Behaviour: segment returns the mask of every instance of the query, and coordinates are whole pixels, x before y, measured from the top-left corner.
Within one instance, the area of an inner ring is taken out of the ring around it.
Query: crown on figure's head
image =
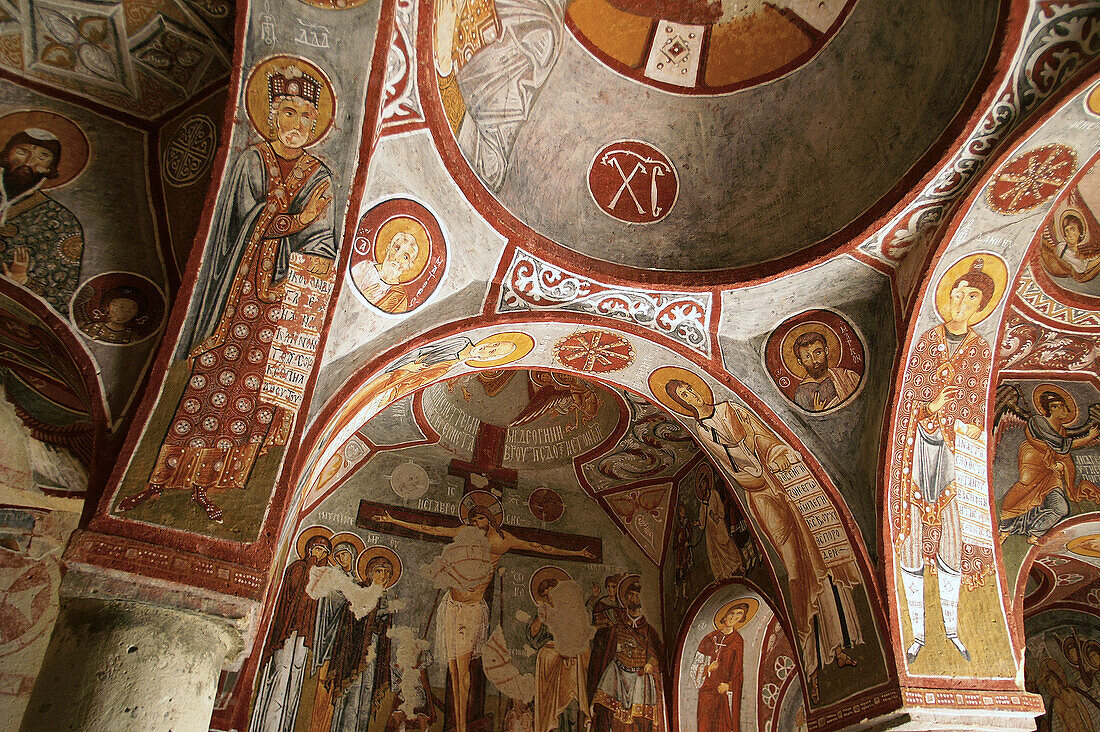
[[[279,97],[292,96],[302,98],[315,106],[319,105],[321,93],[321,84],[310,76],[304,73],[295,66],[289,66],[281,71],[268,74],[268,98],[269,104],[274,104]]]

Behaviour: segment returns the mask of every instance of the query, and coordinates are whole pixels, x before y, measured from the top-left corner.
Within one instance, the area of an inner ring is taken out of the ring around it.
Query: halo
[[[672,379],[676,379],[686,382],[706,401],[710,404],[714,403],[713,392],[704,380],[699,376],[692,372],[682,368],[673,366],[664,366],[651,373],[648,379],[648,384],[650,389],[657,401],[670,410],[680,415],[695,418],[695,414],[690,413],[669,397],[665,389],[666,384]]]
[[[474,345],[482,345],[499,342],[510,342],[516,347],[511,353],[498,358],[489,360],[467,359],[464,363],[475,368],[493,368],[514,362],[526,356],[534,348],[535,342],[531,336],[525,333],[512,331],[507,331],[488,336],[479,341]]]
[[[389,582],[386,586],[387,589],[393,587],[398,581],[402,572],[402,563],[400,557],[392,550],[387,547],[376,545],[364,550],[361,554],[356,566],[356,573],[361,581],[368,583],[369,579],[365,572],[369,562],[376,557],[385,557],[390,561],[393,567],[393,571]]]
[[[350,532],[341,532],[333,535],[330,539],[333,549],[333,553],[335,553],[336,546],[341,543],[351,543],[356,549],[355,557],[352,562],[354,564],[359,555],[365,550],[366,545],[363,539],[357,534]]]
[[[1070,411],[1070,415],[1067,424],[1073,424],[1076,420],[1079,413],[1078,406],[1073,396],[1061,387],[1054,384],[1045,383],[1038,386],[1033,390],[1032,397],[1032,403],[1039,414],[1043,414],[1043,410],[1040,406],[1039,398],[1042,393],[1047,392],[1052,392],[1060,396],[1065,402],[1067,407]]]
[[[37,110],[13,112],[0,117],[0,148],[6,145],[12,136],[21,131],[35,128],[44,130],[54,135],[62,146],[57,178],[43,180],[39,187],[40,190],[52,189],[63,185],[71,181],[83,171],[88,163],[90,147],[86,135],[78,125],[64,116],[48,111]]]
[[[828,368],[836,368],[843,356],[843,347],[838,336],[833,328],[823,322],[814,320],[801,323],[791,329],[784,337],[781,343],[781,350],[783,362],[789,371],[801,380],[807,376],[807,371],[799,361],[794,351],[794,342],[803,334],[812,330],[818,331],[824,336],[829,353],[827,360]]]
[[[641,578],[639,574],[628,573],[623,575],[616,588],[616,599],[620,607],[626,608],[626,605],[624,595],[624,589],[630,585],[632,579],[637,579],[640,585]]]
[[[1082,229],[1080,239],[1082,242],[1089,236],[1087,220],[1083,213],[1076,208],[1068,207],[1061,212],[1058,217],[1058,234],[1065,238],[1065,219],[1071,216],[1075,218],[1080,224]]]
[[[530,597],[537,606],[538,600],[536,593],[539,586],[545,579],[556,579],[559,583],[571,580],[571,576],[564,570],[556,566],[548,565],[542,567],[534,572],[531,577],[529,587]]]
[[[972,264],[980,258],[983,262],[982,271],[991,277],[995,285],[993,294],[988,303],[971,318],[969,325],[974,326],[989,316],[999,303],[1007,285],[1008,274],[1007,267],[1002,259],[995,254],[983,252],[963,257],[945,271],[937,284],[935,302],[937,311],[944,322],[950,321],[949,306],[950,292],[957,280],[970,271]]]
[[[1080,556],[1095,558],[1100,558],[1100,534],[1089,534],[1072,539],[1067,544],[1067,549],[1071,552]]]
[[[294,66],[320,84],[321,88],[321,96],[317,108],[317,119],[316,124],[306,143],[307,147],[316,143],[327,134],[332,125],[336,111],[336,98],[330,81],[325,73],[312,62],[299,57],[280,55],[270,57],[258,63],[250,73],[245,85],[245,104],[247,116],[254,128],[266,139],[271,139],[268,120],[270,110],[268,96],[268,77]]]
[[[503,520],[503,508],[498,498],[488,491],[475,490],[464,495],[459,505],[459,518],[465,524],[468,520],[473,508],[479,507],[488,509],[490,514],[490,522],[494,528],[499,530]]]
[[[330,540],[331,545],[332,531],[325,526],[317,525],[309,527],[302,531],[297,540],[296,544],[297,554],[300,559],[305,559],[305,550],[309,540],[316,536],[321,535]]]
[[[373,251],[374,261],[380,265],[385,255],[385,250],[393,236],[399,233],[406,233],[410,235],[418,242],[418,253],[412,267],[398,279],[402,283],[408,283],[421,275],[431,254],[432,244],[431,237],[427,229],[420,221],[408,216],[394,216],[383,223],[376,234]]]
[[[759,608],[759,601],[751,597],[743,597],[729,602],[724,605],[718,610],[713,619],[714,628],[718,631],[720,621],[731,608],[735,606],[740,605],[745,607],[745,617],[739,624],[735,624],[734,628],[739,629],[748,623],[754,616]]]

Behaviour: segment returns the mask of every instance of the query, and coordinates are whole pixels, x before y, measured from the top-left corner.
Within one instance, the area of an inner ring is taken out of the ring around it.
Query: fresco
[[[747,576],[769,588],[772,583],[764,570],[763,551],[753,537],[748,519],[743,514],[739,504],[723,480],[706,461],[698,463],[677,485],[677,498],[669,551],[664,562],[666,621],[673,621],[665,633],[674,633],[693,600],[711,583]]]
[[[764,362],[773,380],[787,398],[804,411],[812,413],[829,412],[845,404],[855,397],[861,386],[866,362],[865,348],[861,336],[849,322],[837,313],[825,310],[806,311],[786,321],[772,332],[765,347]]]
[[[1088,242],[1092,213],[1088,202],[1095,192],[1095,155],[1072,178],[1065,174],[1060,192],[1046,197],[1052,204],[1031,239],[1024,266],[1018,276],[1002,328],[995,398],[993,486],[999,505],[999,528],[1006,567],[1012,577],[1022,569],[1027,552],[1034,545],[1044,545],[1062,523],[1095,510],[1100,500],[1097,441],[1100,436],[1100,394],[1097,390],[1095,333],[1100,303],[1091,296],[1087,267],[1075,269],[1066,262],[1085,263]]]
[[[77,523],[79,513],[28,507],[0,506],[0,656],[3,669],[0,673],[0,724],[12,730],[18,727],[43,658],[58,609],[58,595],[61,578],[60,558],[62,551]]]
[[[593,200],[602,211],[612,218],[626,223],[649,224],[658,222],[669,214],[676,201],[679,190],[679,181],[676,168],[664,153],[648,143],[636,140],[621,140],[604,145],[595,155],[588,171],[587,184]]]
[[[736,3],[662,3],[649,0],[577,0],[571,3],[565,18],[572,34],[598,59],[620,74],[666,91],[685,93],[724,93],[761,83],[805,64],[830,39],[843,21],[854,0],[830,0],[826,2],[786,1],[766,4]]]
[[[130,114],[152,119],[184,102],[203,89],[225,81],[229,71],[233,25],[233,4],[217,0],[199,3],[158,0],[123,6],[107,6],[85,0],[35,0],[14,5],[17,23],[0,25],[0,65],[30,80],[65,91],[77,93]]]
[[[843,680],[855,671],[872,678],[885,672],[880,648],[864,643],[864,625],[870,622],[868,599],[851,541],[835,505],[801,456],[745,408],[731,401],[717,402],[709,385],[693,372],[669,365],[650,373],[649,386],[656,399],[672,411],[691,419],[699,442],[739,491],[768,545],[779,557],[787,576],[786,592],[794,626],[798,629],[798,646],[806,676],[812,705],[834,702]]]
[[[164,205],[167,222],[166,236],[169,241],[176,272],[183,273],[202,218],[205,200],[215,169],[214,161],[221,141],[228,96],[226,89],[218,88],[209,94],[180,109],[176,116],[162,125],[158,133],[160,192]]]
[[[399,315],[415,309],[430,297],[445,272],[447,252],[444,236],[435,217],[423,206],[411,200],[395,199],[378,204],[360,218],[349,263],[349,275],[358,293],[369,303],[383,313]]]
[[[1095,279],[1100,270],[1100,226],[1096,212],[1100,210],[1100,158],[1093,157],[1082,169],[1073,185],[1065,189],[1058,202],[1051,210],[1047,222],[1040,230],[1037,248],[1037,258],[1043,272],[1054,280],[1055,287],[1080,295],[1100,297],[1100,283]]]
[[[953,263],[935,282],[934,300],[940,323],[921,333],[909,357],[900,399],[901,420],[894,460],[901,460],[902,483],[891,500],[890,512],[908,617],[906,658],[912,669],[928,642],[935,642],[937,657],[950,647],[967,665],[974,659],[959,626],[960,617],[976,617],[977,610],[960,601],[960,588],[965,585],[969,592],[985,584],[985,578],[995,571],[986,470],[986,394],[993,355],[987,339],[973,328],[996,309],[1007,287],[1007,267],[998,256],[984,253],[968,255]],[[944,640],[926,635],[926,575],[936,576]]]
[[[83,171],[89,156],[89,144],[85,133],[72,121],[51,112],[14,112],[0,117],[0,137],[3,141],[0,159],[4,195],[0,207],[3,230],[2,245],[3,275],[45,299],[64,317],[68,314],[68,306],[80,275],[84,244],[83,230],[75,214],[44,192],[70,182]]]
[[[721,589],[703,603],[688,624],[679,666],[679,692],[677,712],[680,728],[711,732],[758,729],[758,689],[767,682],[761,666],[766,650],[766,640],[774,614],[764,599],[750,588],[735,584]]]
[[[122,272],[102,273],[85,282],[75,296],[72,306],[72,318],[77,327],[86,337],[102,343],[118,345],[129,345],[140,342],[160,331],[165,312],[164,296],[152,281],[139,276]]]
[[[97,418],[101,420],[103,405],[96,403],[101,397],[93,385],[90,362],[86,359],[78,361],[74,359],[71,342],[62,339],[51,324],[10,297],[0,293],[0,372],[3,376],[4,393],[20,419],[36,440],[68,450],[87,467],[92,461]]]
[[[1045,382],[1003,382],[998,388],[998,405],[1005,420],[997,435],[1007,443],[994,459],[995,475],[1013,475],[1010,444],[1019,443],[1015,453],[1016,480],[1005,490],[997,490],[1000,508],[1000,536],[1002,543],[1011,536],[1024,538],[1029,544],[1036,544],[1056,525],[1071,515],[1071,502],[1078,514],[1100,505],[1100,489],[1090,478],[1100,480],[1093,463],[1100,463],[1100,451],[1096,450],[1100,429],[1100,393],[1082,384],[1066,384],[1075,392],[1093,403],[1079,406],[1073,394],[1061,385]]]
[[[235,160],[228,182],[228,199],[212,223],[215,250],[206,259],[192,314],[183,363],[191,373],[179,371],[186,383],[173,414],[165,414],[169,427],[144,486],[116,503],[117,511],[131,511],[166,491],[186,490],[211,522],[222,523],[224,514],[208,493],[244,490],[258,458],[274,450],[281,453],[313,363],[309,346],[319,334],[318,316],[324,309],[311,304],[307,321],[294,306],[327,300],[335,272],[332,262],[336,255],[331,173],[324,163],[304,150],[326,135],[335,114],[336,96],[323,72],[310,62],[280,55],[255,67],[245,85],[246,108],[253,127],[264,139]],[[282,349],[295,342],[299,350],[292,365]]]
[[[1001,4],[986,0],[966,8],[941,0],[928,5],[903,2],[662,3],[609,0],[455,0],[418,15],[422,75],[417,79],[424,116],[451,175],[478,207],[516,217],[536,234],[603,263],[676,272],[725,270],[768,263],[828,238],[876,205],[936,142],[967,99],[989,55]],[[409,82],[395,74],[393,99],[395,106],[408,97]],[[862,70],[858,85],[838,82],[851,77],[854,57]],[[776,196],[776,180],[800,180]],[[902,97],[913,100],[904,110],[886,101]],[[859,108],[867,115],[848,115],[838,110]],[[699,120],[685,135],[683,119]],[[920,29],[912,34],[894,33],[897,27]],[[950,53],[928,54],[926,48],[952,49]],[[729,171],[737,171],[736,185],[729,184]],[[408,58],[404,46],[394,58]]]
[[[122,357],[117,346],[89,337],[76,325],[74,307],[77,293],[98,276],[109,273],[143,282],[151,303],[163,313],[166,274],[149,194],[147,133],[75,105],[53,99],[0,80],[0,152],[0,183],[0,277],[19,291],[11,294],[24,306],[32,309],[56,331],[71,333],[77,361],[89,357],[97,374],[106,416],[103,429],[113,428],[126,414],[147,368],[157,339],[136,339]]]
[[[1038,729],[1046,732],[1088,730],[1095,729],[1100,723],[1100,638],[1093,625],[1094,617],[1065,611],[1049,611],[1028,619],[1025,665],[1026,689],[1043,697],[1045,712],[1038,720]]]
[[[566,0],[537,3],[521,0],[449,0],[436,7],[432,33],[432,52],[441,102],[448,122],[469,162],[492,190],[500,189],[508,170],[510,153],[518,132],[529,116],[538,93],[554,65],[562,43]]]
[[[605,388],[540,371],[488,369],[431,386],[406,409],[403,400],[380,413],[360,432],[372,450],[301,520],[266,636],[254,655],[256,687],[250,717],[252,729],[286,729],[307,723],[318,729],[578,729],[667,729],[664,689],[665,658],[658,569],[586,494],[573,472],[572,459],[590,449],[587,441],[558,440],[571,450],[552,459],[523,459],[513,450],[529,448],[528,436],[541,429],[579,435],[595,426],[597,436],[620,421],[619,400]],[[595,399],[595,421],[577,426],[574,412]],[[388,441],[390,448],[375,444],[368,436]],[[387,484],[383,493],[367,488]]]

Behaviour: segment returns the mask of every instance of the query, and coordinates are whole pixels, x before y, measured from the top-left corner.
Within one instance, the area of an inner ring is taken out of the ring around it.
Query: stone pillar
[[[188,611],[133,601],[75,598],[64,600],[21,727],[24,732],[67,731],[164,732],[207,732],[221,668],[238,642],[229,623]]]

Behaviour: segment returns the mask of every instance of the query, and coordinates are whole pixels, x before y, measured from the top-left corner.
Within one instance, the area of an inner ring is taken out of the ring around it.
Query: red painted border
[[[443,163],[476,211],[486,220],[499,222],[495,227],[510,240],[522,242],[525,249],[539,252],[539,256],[575,272],[586,272],[603,281],[620,282],[657,288],[713,288],[735,284],[746,286],[774,276],[799,271],[838,254],[853,252],[861,242],[898,214],[933,181],[945,157],[964,144],[974,130],[981,124],[1002,80],[1009,74],[1030,8],[1028,0],[1001,0],[998,21],[984,65],[958,111],[937,139],[900,180],[861,216],[829,237],[802,250],[767,262],[738,268],[700,271],[649,270],[606,262],[569,250],[532,230],[509,212],[483,185],[461,154],[442,109],[431,49],[417,46],[418,86],[424,116]],[[418,38],[431,38],[435,0],[421,3]]]
[[[895,366],[894,377],[887,401],[890,406],[884,425],[879,464],[878,505],[884,508],[880,516],[879,537],[884,585],[889,594],[887,604],[890,608],[890,631],[892,647],[900,651],[902,643],[897,607],[892,601],[897,591],[894,568],[895,554],[892,544],[893,534],[887,509],[891,488],[890,464],[893,452],[894,434],[900,418],[898,400],[905,374],[904,364],[918,335],[916,331],[920,305],[924,303],[935,276],[935,264],[943,257],[955,233],[969,214],[971,206],[1000,166],[1007,160],[1019,141],[1027,138],[1095,81],[1091,76],[1100,66],[1100,58],[1086,66],[1079,74],[1078,84],[1065,86],[1047,99],[1045,111],[1031,120],[1031,124],[1017,129],[1000,144],[1000,153],[989,159],[985,172],[973,181],[969,193],[956,207],[954,216],[942,234],[938,245],[930,249],[910,303],[913,309],[907,315],[908,324],[898,351],[898,362]],[[919,680],[921,687],[952,689],[959,688],[959,678],[909,676],[899,653],[895,658],[899,675],[905,686],[909,680]],[[1012,612],[1010,602],[1005,602],[1010,644],[1015,648],[1021,646],[1022,622],[1018,615]],[[994,555],[1002,598],[1011,598],[999,542],[994,542]],[[986,683],[989,689],[1019,690],[1012,681],[994,681],[977,677],[966,677]],[[994,367],[987,386],[987,414],[992,407],[997,373]],[[1014,292],[1019,275],[1018,269],[1011,280]],[[1004,314],[997,328],[999,344]],[[1006,288],[1005,309],[1010,297]]]

